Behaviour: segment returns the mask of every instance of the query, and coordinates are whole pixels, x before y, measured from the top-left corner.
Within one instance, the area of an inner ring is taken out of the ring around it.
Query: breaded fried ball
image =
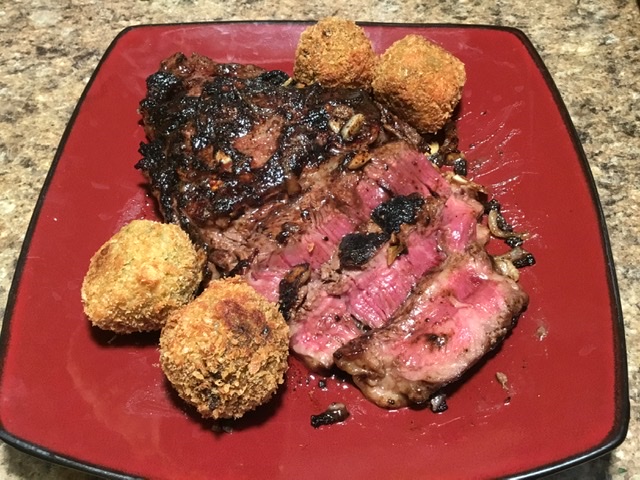
[[[176,225],[146,220],[134,220],[122,228],[97,251],[92,258],[81,288],[81,296],[85,312],[92,324],[100,328],[118,333],[127,333],[158,330],[163,326],[169,313],[192,300],[196,291],[202,280],[206,256],[203,252],[195,248],[187,234]]]
[[[287,366],[289,329],[276,304],[269,302],[240,278],[227,278],[214,281],[192,302],[170,316],[160,335],[160,362],[162,370],[181,398],[195,407],[203,417],[216,419],[227,418],[238,418],[269,400],[283,381]]]
[[[464,64],[448,51],[418,35],[409,35],[390,46],[382,56],[375,70],[372,84],[375,97],[397,115],[407,121],[422,133],[435,133],[450,119],[453,111],[460,99],[466,76]]]
[[[362,28],[358,26],[352,21],[335,17],[327,17],[304,30],[297,45],[294,67],[294,76],[296,80],[304,84],[309,85],[316,82],[326,87],[370,88],[374,68],[377,58],[374,52],[370,41]]]

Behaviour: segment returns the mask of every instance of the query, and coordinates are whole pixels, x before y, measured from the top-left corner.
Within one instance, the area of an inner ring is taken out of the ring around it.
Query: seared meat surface
[[[214,265],[225,272],[231,271],[240,261],[250,260],[258,251],[262,253],[277,246],[279,233],[285,236],[303,232],[283,229],[284,222],[267,220],[287,217],[289,223],[300,223],[299,215],[307,204],[317,205],[321,200],[311,198],[316,193],[326,193],[333,172],[324,171],[328,176],[317,178],[317,172],[312,171],[306,176],[305,169],[316,168],[330,159],[349,170],[357,153],[396,138],[404,138],[418,148],[424,148],[423,139],[409,126],[394,119],[364,91],[353,89],[330,90],[316,86],[298,88],[282,71],[266,71],[254,66],[215,63],[205,57],[177,54],[163,62],[159,71],[147,78],[148,94],[139,106],[149,143],[141,145],[142,159],[137,165],[149,178],[165,219],[170,222],[178,223],[197,240],[216,252],[210,257]],[[300,213],[289,205],[303,193],[310,198],[300,201]]]
[[[527,295],[516,282],[497,272],[492,259],[484,250],[490,234],[482,219],[486,195],[482,188],[461,177],[455,127],[449,124],[438,136],[425,138],[374,101],[367,91],[355,89],[329,89],[318,86],[300,87],[283,72],[263,70],[254,66],[216,63],[204,57],[177,54],[163,62],[159,71],[148,78],[148,94],[139,106],[148,140],[140,149],[143,157],[137,165],[146,175],[166,221],[178,224],[207,249],[211,271],[219,275],[242,275],[251,286],[278,306],[290,325],[290,347],[311,369],[328,372],[336,366],[352,375],[356,384],[369,399],[386,409],[424,403],[443,386],[455,380],[504,338],[527,303]],[[429,146],[437,139],[440,149],[432,154]]]

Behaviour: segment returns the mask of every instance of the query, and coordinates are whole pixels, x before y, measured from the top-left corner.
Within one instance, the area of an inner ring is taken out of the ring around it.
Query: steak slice
[[[331,258],[343,237],[357,229],[359,225],[367,220],[375,205],[389,198],[388,194],[375,183],[365,177],[362,170],[356,171],[343,170],[336,156],[317,168],[304,173],[301,178],[301,182],[305,187],[299,197],[291,201],[289,211],[299,211],[298,221],[289,221],[285,223],[290,233],[279,248],[260,252],[246,274],[247,282],[271,301],[278,301],[279,284],[288,272],[298,264],[308,264],[313,268],[318,268]]]
[[[431,395],[458,378],[489,351],[496,347],[514,326],[514,321],[528,302],[528,296],[513,280],[496,272],[489,257],[483,249],[449,256],[441,269],[423,278],[407,301],[387,325],[358,336],[337,350],[334,355],[337,366],[352,375],[355,383],[369,399],[381,407],[397,408],[412,404],[422,404],[428,401]]]

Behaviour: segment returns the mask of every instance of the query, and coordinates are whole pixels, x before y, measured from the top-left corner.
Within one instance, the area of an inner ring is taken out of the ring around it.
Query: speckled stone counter
[[[98,2],[93,0],[70,0],[63,2],[17,0],[0,5],[0,305],[2,317],[20,248],[36,201],[66,124],[92,72],[111,40],[125,27],[136,24],[215,20],[291,19],[311,20],[332,14],[357,20],[383,22],[495,24],[519,28],[528,35],[545,61],[567,105],[587,155],[603,205],[615,259],[626,329],[631,410],[631,421],[627,440],[611,454],[560,474],[553,478],[640,478],[640,220],[640,162],[637,157],[640,147],[639,117],[640,101],[639,9],[636,1],[614,0],[582,0],[554,2],[539,0],[515,2],[480,0],[462,0],[458,2],[432,2],[413,0],[337,0],[333,1],[255,0],[232,1],[164,0]],[[47,463],[0,444],[0,479],[79,479],[91,476]]]

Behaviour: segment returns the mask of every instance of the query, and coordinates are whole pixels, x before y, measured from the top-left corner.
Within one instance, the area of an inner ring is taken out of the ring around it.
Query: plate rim
[[[526,49],[530,57],[541,74],[567,130],[587,184],[592,203],[596,211],[602,249],[606,262],[607,280],[613,331],[615,393],[614,391],[615,418],[611,429],[599,444],[590,449],[566,458],[511,475],[507,478],[518,479],[528,479],[547,475],[571,468],[609,453],[624,442],[628,431],[630,415],[628,368],[624,323],[616,272],[606,221],[591,168],[566,105],[553,79],[540,54],[523,30],[515,27],[486,24],[426,23],[407,23],[356,21],[358,25],[365,27],[452,29],[496,30],[514,35]],[[104,64],[122,38],[133,31],[154,28],[170,28],[224,25],[245,25],[249,24],[272,25],[310,25],[316,22],[311,20],[279,20],[230,20],[137,24],[125,27],[112,40],[98,62],[81,94],[67,123],[40,191],[23,240],[8,294],[0,337],[0,381],[4,373],[4,363],[11,334],[11,322],[21,280],[35,229],[51,183],[71,132],[84,102]],[[32,441],[27,441],[8,432],[0,416],[0,440],[25,453],[49,462],[91,474],[119,480],[132,480],[142,478],[136,476],[57,453]]]

